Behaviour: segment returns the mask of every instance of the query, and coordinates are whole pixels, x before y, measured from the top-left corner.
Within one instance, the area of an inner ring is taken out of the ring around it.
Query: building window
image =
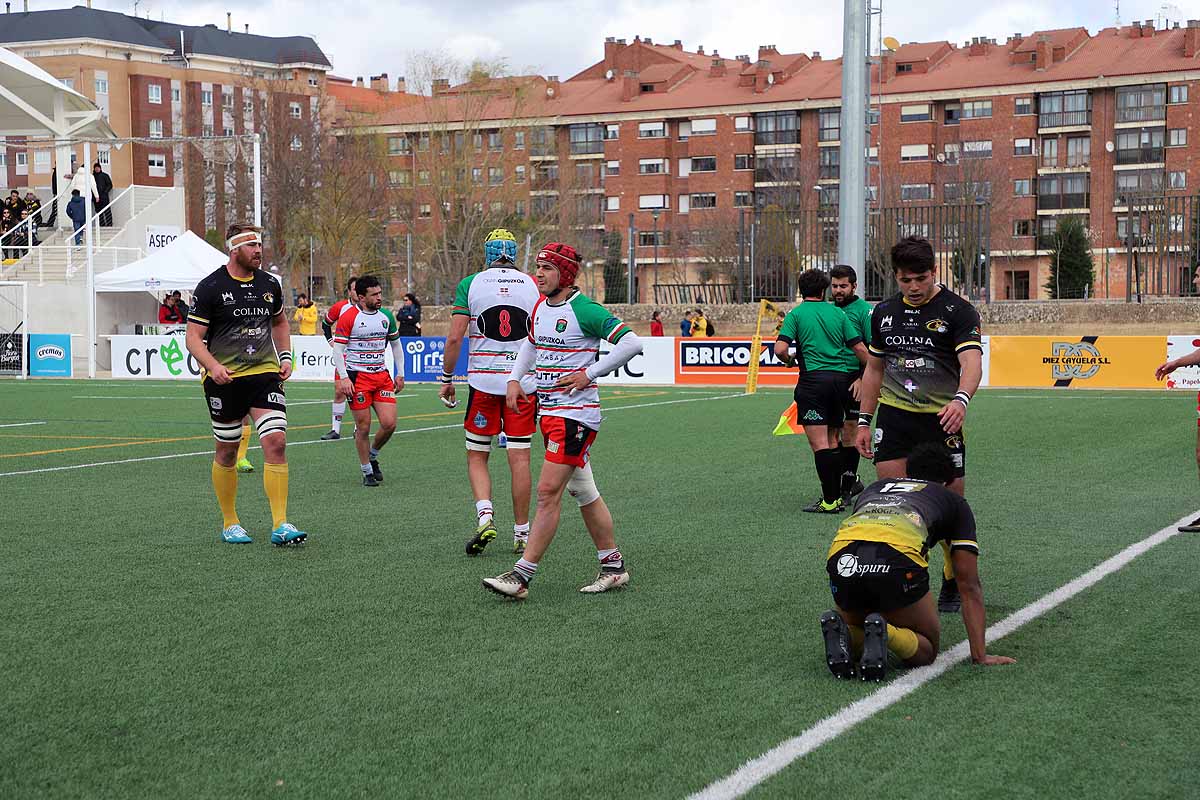
[[[503,169],[499,167],[489,167],[488,172],[488,181],[490,186],[499,186],[503,184]]]
[[[1117,111],[1116,121],[1120,123],[1129,122],[1161,120],[1165,119],[1165,109],[1167,93],[1165,84],[1151,84],[1142,86],[1118,87],[1116,91]],[[1186,93],[1183,100],[1186,101]]]
[[[398,155],[411,153],[411,146],[407,136],[392,136],[388,138],[388,155]]]
[[[233,103],[233,95],[232,91],[223,91],[222,94],[223,108],[232,111],[234,106]]]
[[[101,145],[98,151],[97,159],[102,166],[107,169],[111,163],[111,151],[109,147]]]
[[[1169,104],[1180,104],[1187,103],[1188,97],[1188,87],[1185,83],[1178,85],[1173,85],[1169,87]]]
[[[902,145],[900,162],[925,161],[929,160],[929,145],[925,144],[917,144],[913,145]]]
[[[516,150],[521,150],[525,149],[525,133],[522,131],[515,131],[513,135],[513,141],[514,139],[513,148]],[[446,152],[445,148],[442,152]]]
[[[252,115],[254,110],[253,104],[253,100],[248,98],[243,98],[243,111],[244,115]],[[177,95],[178,90],[173,90],[173,95]]]
[[[473,167],[471,170],[471,181],[473,185],[482,185],[483,181],[483,172],[481,167]]]
[[[604,140],[616,140],[619,136],[619,124],[608,124],[604,126]]]
[[[819,149],[819,165],[818,178],[821,180],[831,180],[840,178],[840,147],[823,147]]]
[[[1078,167],[1087,166],[1090,162],[1090,137],[1069,137],[1067,140],[1067,158],[1066,165],[1069,167]]]
[[[227,137],[231,137],[235,135],[235,132],[233,128],[226,125],[223,129],[223,136]]]
[[[166,157],[162,154],[150,154],[148,157],[148,168],[150,177],[166,177]]]
[[[734,157],[734,170],[754,170],[754,158],[753,154],[736,154]]]
[[[669,239],[667,230],[647,231],[638,230],[638,247],[652,247],[656,245],[661,245],[665,246]]]
[[[976,100],[962,103],[962,119],[990,118],[992,115],[992,100]]]
[[[1186,188],[1186,172],[1182,171],[1172,171],[1168,173],[1169,183],[1169,188],[1173,190],[1180,190]]]
[[[319,83],[318,79],[314,76],[310,76],[308,79],[308,84],[312,87],[318,87]]]
[[[1039,94],[1037,99],[1038,103],[1039,128],[1048,128],[1091,124],[1092,99],[1089,90],[1080,90]]]
[[[1018,197],[1031,196],[1032,194],[1032,179],[1016,179],[1014,183],[1013,195]]]
[[[868,125],[875,125],[879,124],[880,118],[880,112],[878,108],[869,108],[867,112],[867,121]]]
[[[958,163],[961,152],[961,145],[958,143],[946,143],[943,149],[943,157],[942,161],[947,165],[954,165]]]
[[[706,118],[704,119],[695,119],[690,121],[690,135],[694,136],[716,135],[716,118]]]
[[[1115,163],[1119,165],[1153,163],[1163,162],[1165,158],[1164,147],[1165,131],[1161,129],[1143,129],[1138,130],[1119,132],[1116,137]]]
[[[666,123],[661,121],[659,122],[651,122],[639,123],[639,138],[664,138],[666,135]]]
[[[162,87],[157,84],[148,84],[148,102],[155,104],[161,104],[162,100]]]
[[[205,107],[211,107],[213,99],[212,90],[201,90],[201,105]]]
[[[300,135],[298,133],[292,137],[290,144],[290,149],[293,151],[300,151],[302,148],[302,140]]]
[[[702,157],[693,157],[691,160],[691,172],[715,172],[717,168],[717,158],[714,156],[706,156]]]
[[[108,78],[101,78],[97,77],[94,82],[95,94],[108,94],[109,91]]]
[[[431,204],[419,204],[418,215],[421,218],[430,218],[432,215],[432,211]]]
[[[620,176],[620,160],[612,160],[605,163],[605,177]]]
[[[1187,143],[1187,129],[1170,129],[1169,132],[1168,146],[1175,147],[1185,146]]]
[[[289,109],[290,117],[294,119],[300,119],[302,115],[302,108],[300,103],[294,102],[289,104]]]
[[[210,138],[214,136],[214,130],[212,124],[202,124],[202,137],[206,138]]]
[[[692,210],[699,209],[708,209],[717,207],[717,195],[714,193],[694,193],[690,195],[690,207]]]
[[[971,141],[963,142],[963,157],[970,159],[992,158],[992,141],[988,140],[986,141]]]
[[[932,196],[932,185],[928,184],[903,184],[901,187],[901,201],[907,201],[930,200]]]
[[[522,200],[515,201],[514,211],[516,216],[520,218],[526,218],[526,201]]]
[[[570,154],[575,155],[600,154],[604,153],[604,127],[599,124],[588,123],[586,124],[575,124],[568,126],[568,135],[570,147]]]
[[[835,108],[831,109],[823,109],[818,111],[818,140],[822,142],[836,141],[840,139],[840,109]]]
[[[24,175],[28,174],[28,153],[21,151],[16,153],[15,161],[16,173],[19,175]]]
[[[481,152],[483,148],[483,135],[481,132],[477,132],[472,135],[472,141],[473,147],[476,152]]]
[[[33,172],[49,174],[51,171],[51,154],[49,150],[35,150],[34,155]]]
[[[429,152],[431,142],[429,133],[421,133],[418,137],[417,148],[419,152]]]
[[[429,170],[418,170],[418,185],[430,185],[431,181],[431,174]]]
[[[639,209],[664,209],[669,208],[669,195],[658,194],[654,195],[639,195]]]
[[[755,143],[760,145],[783,144],[796,144],[800,142],[799,119],[798,111],[781,111],[779,112],[767,112],[756,114],[754,118],[755,136]]]
[[[913,72],[913,63],[903,63],[901,64],[897,64],[896,69],[897,74],[902,74],[909,73]]]
[[[944,107],[944,124],[949,125],[958,125],[962,117],[962,105],[959,103],[947,103]]]
[[[1031,115],[1033,112],[1032,98],[1024,97],[1019,97],[1014,99],[1014,115]]]
[[[488,139],[488,149],[491,151],[499,151],[503,149],[502,135],[499,130],[492,130],[487,133]]]
[[[1013,237],[1034,237],[1036,228],[1036,220],[1021,219],[1019,220],[1014,220],[1013,227]]]
[[[749,132],[753,130],[752,125],[752,117],[748,116],[738,116],[734,118],[734,128],[735,132]]]
[[[669,159],[639,159],[639,174],[643,175],[664,174],[669,174]]]
[[[930,104],[901,105],[901,122],[906,122],[929,121],[932,119],[931,106]]]
[[[162,120],[156,119],[151,119],[149,122],[149,138],[163,138],[163,124]]]
[[[733,206],[736,208],[745,208],[753,206],[753,192],[749,191],[735,191],[733,197]]]
[[[1029,156],[1033,155],[1033,140],[1030,138],[1019,138],[1014,140],[1014,156]]]
[[[519,165],[515,167],[515,183],[525,183],[526,179],[526,167],[523,165]]]
[[[605,212],[615,212],[620,210],[620,200],[619,196],[609,196],[605,198]]]

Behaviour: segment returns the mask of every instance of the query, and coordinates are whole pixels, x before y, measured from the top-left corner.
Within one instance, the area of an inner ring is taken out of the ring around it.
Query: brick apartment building
[[[632,41],[606,39],[603,59],[569,79],[529,77],[477,85],[436,81],[431,96],[356,127],[388,136],[392,183],[411,191],[392,230],[429,231],[470,210],[439,198],[433,153],[472,152],[473,211],[500,219],[566,210],[589,258],[602,259],[599,232],[625,233],[631,213],[638,233],[635,250],[641,286],[652,268],[683,264],[684,281],[696,281],[705,268],[704,244],[746,208],[837,209],[841,60],[766,47],[734,58],[636,38]],[[1013,35],[1002,43],[982,37],[960,46],[947,42],[910,43],[883,54],[870,77],[877,104],[871,114],[870,196],[875,207],[903,208],[983,200],[990,210],[990,297],[1003,300],[1045,296],[1048,242],[1063,215],[1082,217],[1088,229],[1098,276],[1092,295],[1125,297],[1130,250],[1147,250],[1153,236],[1172,240],[1156,249],[1166,268],[1158,277],[1158,293],[1189,293],[1194,208],[1182,202],[1200,190],[1200,133],[1192,134],[1200,73],[1200,22],[1158,30],[1149,22],[1102,30],[1093,37],[1084,27]]]
[[[85,7],[31,12],[13,12],[0,15],[0,44],[33,62],[65,84],[95,101],[119,136],[132,138],[221,137],[283,130],[277,119],[304,129],[319,123],[323,110],[318,107],[331,64],[316,43],[309,37],[271,37],[234,30],[228,17],[224,29],[216,25],[186,26],[89,8]],[[242,217],[252,192],[247,155],[237,155],[238,167],[226,169],[223,159],[206,157],[204,150],[180,143],[135,142],[119,148],[93,146],[93,158],[104,164],[118,190],[129,185],[186,186],[187,226],[202,236],[207,229],[223,230],[232,216]],[[23,147],[20,139],[10,139],[0,145],[0,186],[37,188],[47,200],[51,181],[50,150]],[[291,141],[265,141],[262,148],[264,171],[269,170],[276,150],[293,146]],[[73,148],[75,160],[82,159],[82,145]]]

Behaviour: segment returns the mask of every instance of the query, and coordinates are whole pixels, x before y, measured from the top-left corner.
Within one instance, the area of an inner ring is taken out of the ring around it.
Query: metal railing
[[[733,283],[681,283],[661,284],[653,286],[653,303],[661,305],[706,305],[729,304],[737,302],[736,295],[737,285]]]

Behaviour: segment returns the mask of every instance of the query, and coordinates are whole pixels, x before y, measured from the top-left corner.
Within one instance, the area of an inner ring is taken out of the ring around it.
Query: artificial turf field
[[[499,453],[493,458],[500,537],[476,560],[462,554],[474,521],[458,412],[446,412],[429,386],[410,387],[399,402],[402,431],[383,452],[384,486],[363,489],[351,442],[311,443],[329,427],[328,385],[290,385],[291,519],[311,536],[301,549],[273,549],[260,474],[242,477],[239,509],[254,545],[224,546],[209,477],[210,431],[195,384],[94,381],[0,382],[0,426],[0,438],[0,495],[4,517],[0,567],[0,797],[209,798],[250,797],[685,797],[880,687],[834,680],[825,668],[816,617],[831,604],[822,562],[838,518],[798,513],[816,495],[816,478],[804,439],[769,435],[790,394],[772,389],[747,398],[725,389],[604,389],[607,417],[593,454],[598,483],[612,510],[632,578],[628,589],[594,597],[576,593],[595,574],[595,555],[573,504],[525,602],[506,602],[480,588],[480,578],[508,569],[511,516]],[[1200,797],[1197,654],[1200,624],[1196,534],[1181,534],[989,648],[1019,660],[1005,668],[955,667],[752,790],[753,798]],[[1198,509],[1193,400],[1188,394],[984,390],[970,406],[967,494],[979,519],[982,578],[990,623],[1034,601],[1121,550]],[[961,619],[943,616],[943,650],[963,638]]]

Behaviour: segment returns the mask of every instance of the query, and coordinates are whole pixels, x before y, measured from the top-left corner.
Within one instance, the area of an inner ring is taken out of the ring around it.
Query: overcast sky
[[[501,0],[424,0],[409,3],[359,0],[223,0],[139,0],[138,13],[185,24],[225,26],[227,10],[232,12],[235,31],[249,23],[252,32],[270,35],[307,35],[313,37],[334,65],[334,73],[352,78],[385,72],[393,79],[414,68],[408,63],[414,52],[450,52],[463,59],[505,59],[512,73],[531,71],[568,77],[602,58],[604,37],[649,36],[655,43],[681,39],[689,51],[700,45],[729,57],[744,53],[755,56],[759,44],[775,44],[781,52],[820,51],[824,57],[837,57],[841,51],[841,3],[792,3],[785,0],[591,0],[505,2]],[[1084,25],[1093,33],[1115,22],[1114,0],[997,0],[965,3],[961,0],[884,0],[883,33],[904,42],[946,39],[959,44],[976,35],[1001,40],[1012,33]],[[1162,16],[1162,0],[1118,0],[1123,23]],[[1178,10],[1169,13],[1170,19],[1200,18],[1200,0],[1176,1]],[[95,0],[94,7],[131,14],[135,4],[127,0]],[[31,10],[68,7],[72,1],[30,0]]]

